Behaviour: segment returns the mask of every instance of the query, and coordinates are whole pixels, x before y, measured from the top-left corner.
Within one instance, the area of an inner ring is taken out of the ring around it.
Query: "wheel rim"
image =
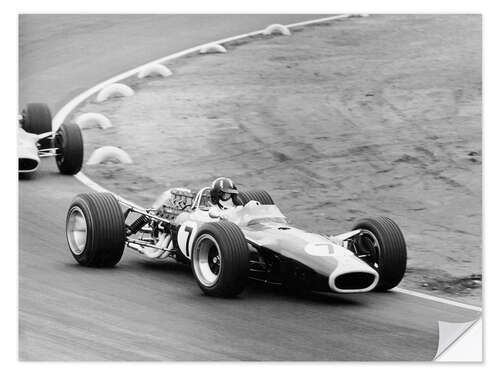
[[[69,214],[68,222],[66,228],[66,233],[70,249],[75,255],[80,255],[84,250],[86,245],[87,237],[87,223],[83,211],[79,207],[75,206],[71,210]]]
[[[203,234],[196,242],[192,260],[195,272],[198,279],[204,286],[210,287],[216,284],[219,277],[221,268],[221,252],[216,240],[210,234]]]
[[[376,236],[370,231],[366,229],[362,229],[359,235],[356,248],[356,255],[361,258],[377,270],[380,266],[379,262],[380,245],[378,240]]]

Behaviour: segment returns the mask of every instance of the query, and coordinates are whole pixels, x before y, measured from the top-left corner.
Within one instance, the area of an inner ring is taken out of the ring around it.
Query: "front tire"
[[[74,124],[62,124],[60,128],[57,131],[54,138],[54,147],[58,149],[58,154],[55,158],[59,170],[62,174],[73,175],[80,171],[83,163],[84,150],[82,132],[78,125]]]
[[[361,233],[354,241],[354,250],[357,256],[363,255],[363,259],[379,273],[379,281],[375,289],[385,291],[393,288],[399,284],[405,274],[407,259],[407,251],[404,237],[398,225],[392,220],[386,217],[378,217],[362,219],[355,223],[353,230],[361,229]]]
[[[68,244],[72,255],[79,264],[89,267],[111,267],[116,265],[120,260],[123,254],[125,243],[125,231],[124,216],[117,200],[111,193],[86,193],[77,195],[71,204],[67,214],[66,225],[66,235]]]
[[[249,265],[249,252],[247,243],[244,235],[238,226],[230,222],[223,221],[215,223],[206,223],[200,229],[194,242],[191,260],[192,271],[199,286],[206,295],[221,297],[233,297],[242,292],[247,282]]]

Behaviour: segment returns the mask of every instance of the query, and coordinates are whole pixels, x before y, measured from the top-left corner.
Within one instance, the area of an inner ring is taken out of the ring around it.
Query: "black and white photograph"
[[[16,123],[18,160],[17,353],[19,362],[241,362],[483,362],[483,16],[472,8],[470,12],[316,12],[170,12],[17,12],[18,104]]]

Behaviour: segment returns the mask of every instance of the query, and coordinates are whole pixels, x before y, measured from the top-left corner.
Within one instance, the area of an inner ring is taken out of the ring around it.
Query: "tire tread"
[[[76,205],[82,210],[87,220],[87,228],[88,234],[86,246],[82,254],[78,255],[71,253],[77,262],[85,266],[94,267],[111,267],[117,264],[120,260],[123,254],[125,242],[125,226],[123,213],[119,204],[115,197],[110,193],[102,193],[91,192],[77,195],[71,204],[70,209]],[[67,219],[69,219],[69,210]]]
[[[391,289],[398,285],[402,279],[406,271],[407,253],[406,245],[404,237],[399,227],[394,221],[386,217],[381,216],[374,218],[367,218],[359,220],[352,229],[368,229],[376,236],[380,244],[379,265],[378,273],[380,278],[377,286],[377,290],[386,290]]]
[[[70,123],[72,124],[62,124],[56,133],[56,137],[60,137],[60,138],[64,144],[61,150],[63,157],[56,157],[56,163],[60,172],[67,175],[74,175],[80,171],[83,163],[84,153],[83,136],[80,128],[76,124]],[[54,147],[62,146],[54,143]]]
[[[237,295],[242,292],[245,286],[248,275],[248,265],[249,261],[248,246],[245,238],[241,230],[236,224],[225,221],[214,223],[205,223],[199,232],[198,237],[202,234],[207,233],[213,235],[219,245],[221,253],[221,273],[216,284],[211,287],[207,287],[200,283],[192,266],[196,281],[204,293],[208,295],[222,297],[232,297]]]

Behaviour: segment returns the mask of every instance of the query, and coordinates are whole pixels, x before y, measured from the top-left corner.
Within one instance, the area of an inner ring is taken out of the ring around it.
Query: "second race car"
[[[82,133],[77,124],[63,124],[54,132],[52,128],[52,117],[49,107],[43,103],[29,103],[18,118],[19,123],[18,134],[18,170],[20,175],[31,175],[38,169],[41,158],[54,157],[58,168],[61,173],[72,175],[78,173],[82,166],[84,151]]]

